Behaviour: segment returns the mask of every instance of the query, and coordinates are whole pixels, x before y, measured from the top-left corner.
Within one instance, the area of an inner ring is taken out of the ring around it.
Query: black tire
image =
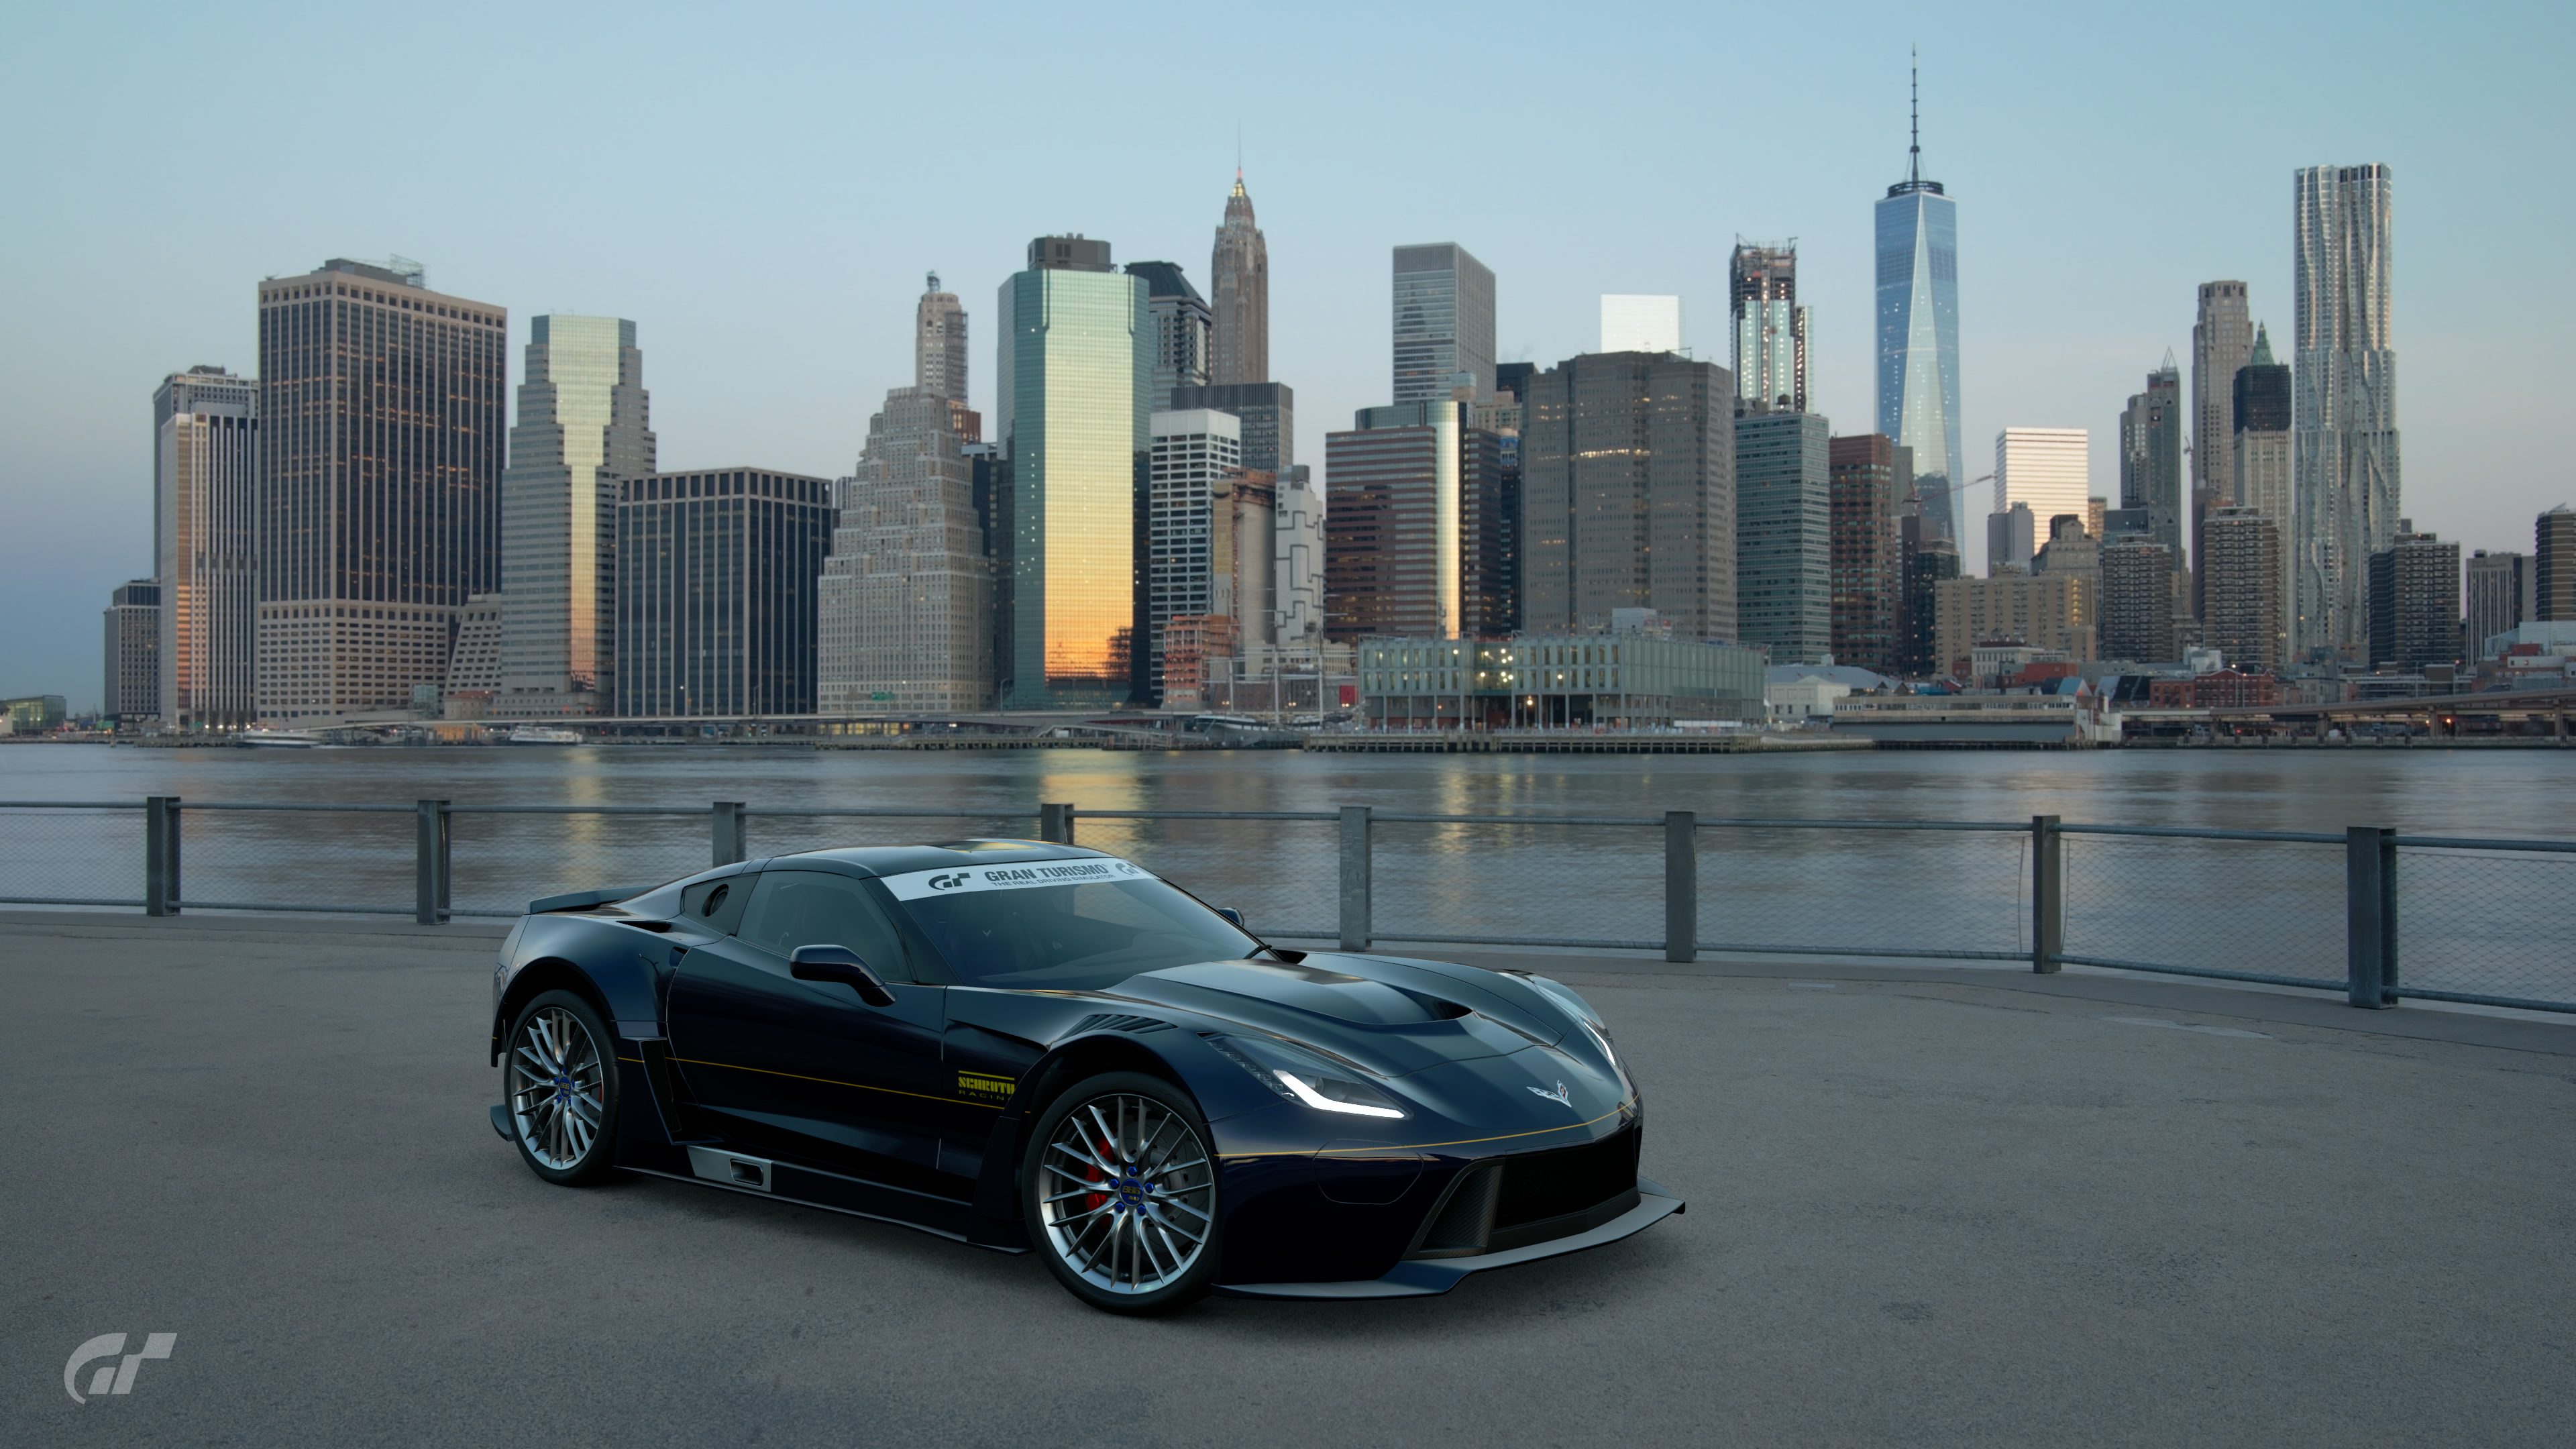
[[[1221,1249],[1216,1167],[1207,1124],[1188,1094],[1166,1079],[1135,1072],[1111,1072],[1081,1080],[1054,1098],[1036,1118],[1021,1168],[1021,1205],[1034,1251],[1067,1290],[1090,1306],[1122,1314],[1145,1315],[1171,1311],[1206,1296],[1215,1278]],[[1088,1163],[1058,1144],[1068,1131],[1103,1149]],[[1078,1112],[1095,1126],[1074,1126]],[[1132,1281],[1120,1287],[1121,1264]],[[1195,1154],[1196,1165],[1179,1166]]]
[[[614,1040],[596,1011],[582,996],[556,989],[539,994],[520,1007],[504,1040],[502,1106],[512,1125],[511,1137],[529,1168],[547,1182],[566,1186],[592,1186],[613,1177],[619,1100]],[[538,1077],[534,1054],[547,1054],[549,1041],[562,1044],[556,1058],[564,1068],[550,1081]]]

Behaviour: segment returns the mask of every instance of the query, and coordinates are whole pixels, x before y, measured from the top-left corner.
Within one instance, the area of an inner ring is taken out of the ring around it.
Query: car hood
[[[1126,1001],[1161,1005],[1304,1044],[1351,1060],[1382,1077],[1398,1077],[1446,1063],[1505,1055],[1537,1044],[1556,1045],[1571,1025],[1562,1012],[1536,990],[1513,977],[1444,964],[1351,954],[1314,953],[1295,963],[1270,960],[1217,961],[1167,968],[1131,977],[1107,994]]]

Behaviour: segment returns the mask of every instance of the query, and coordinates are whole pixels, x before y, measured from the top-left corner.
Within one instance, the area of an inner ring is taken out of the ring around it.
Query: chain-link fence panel
[[[502,809],[453,807],[449,813],[449,910],[454,916],[506,918],[519,916],[533,900],[553,895],[608,889],[638,891],[708,868],[713,861],[711,817],[708,808],[660,810],[626,807],[591,809]]]
[[[1663,937],[1664,837],[1662,820],[1633,822],[1470,819],[1456,822],[1379,816],[1373,825],[1372,934],[1378,941],[1659,948]]]
[[[417,813],[412,807],[248,806],[189,804],[181,810],[181,906],[193,910],[239,910],[411,916],[416,907]]]
[[[1330,940],[1338,935],[1339,869],[1338,822],[1330,818],[1267,817],[1197,818],[1168,812],[1076,813],[1075,843],[1129,859],[1216,907],[1239,909],[1249,930],[1263,938],[1284,941]]]
[[[147,816],[139,802],[128,804],[95,803],[67,806],[12,803],[0,806],[0,903],[141,908],[144,904]]]
[[[2064,959],[2077,964],[2121,966],[2340,989],[2347,977],[2346,856],[2341,840],[2254,839],[2098,834],[2069,828],[2064,838]]]
[[[1792,828],[1703,826],[1698,833],[1698,939],[1704,950],[1751,954],[1880,955],[1953,959],[2028,959],[2031,915],[2030,832],[2025,829],[1868,828],[1846,825]]]
[[[2534,1003],[2560,1009],[2576,1006],[2576,956],[2566,924],[2576,918],[2576,853],[2409,847],[2401,840],[2396,863],[2397,898],[2398,986],[2401,994]]]

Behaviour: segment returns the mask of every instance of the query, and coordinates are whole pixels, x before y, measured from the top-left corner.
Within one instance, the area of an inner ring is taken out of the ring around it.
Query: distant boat
[[[281,730],[251,728],[243,731],[237,738],[237,743],[243,747],[301,749],[315,748],[323,743],[321,737],[309,731]]]
[[[530,725],[524,725],[513,729],[505,738],[506,743],[514,745],[539,745],[560,746],[584,744],[584,738],[579,732],[568,729]]]

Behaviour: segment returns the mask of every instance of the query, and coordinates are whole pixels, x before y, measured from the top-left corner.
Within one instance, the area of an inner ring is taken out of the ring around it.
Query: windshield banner
[[[1128,861],[1112,858],[1090,858],[931,870],[884,877],[883,882],[896,898],[904,901],[974,892],[1150,879],[1154,876]]]

